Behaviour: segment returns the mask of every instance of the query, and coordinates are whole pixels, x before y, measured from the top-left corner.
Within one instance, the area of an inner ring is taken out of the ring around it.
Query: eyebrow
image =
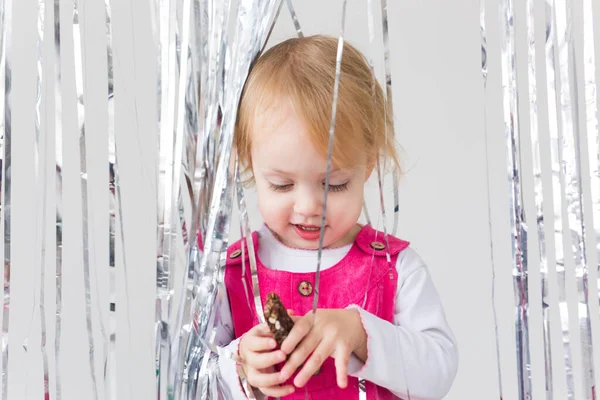
[[[289,175],[293,176],[295,174],[291,172],[279,169],[275,169],[265,168],[264,172],[267,174]],[[350,171],[352,170],[344,170],[339,168],[333,167],[330,171],[330,175],[334,174],[334,173]],[[326,173],[323,173],[323,177],[325,177]]]

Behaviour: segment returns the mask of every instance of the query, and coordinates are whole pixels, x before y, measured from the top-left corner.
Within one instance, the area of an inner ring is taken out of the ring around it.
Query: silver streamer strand
[[[595,385],[593,355],[593,351],[589,313],[589,302],[587,286],[588,270],[584,236],[585,228],[583,217],[582,190],[581,182],[580,137],[578,92],[574,48],[572,36],[572,5],[570,1],[564,0],[558,0],[555,7],[557,44],[559,49],[558,58],[560,85],[560,95],[561,129],[558,137],[562,139],[559,146],[562,171],[564,178],[567,213],[567,224],[566,231],[570,233],[568,242],[574,253],[576,283],[578,290],[578,325],[580,329],[580,333],[583,367],[584,398],[588,399],[592,398]]]
[[[272,16],[281,3],[280,1],[265,1],[258,5],[250,0],[241,0],[238,6],[236,31],[231,50],[230,67],[225,70],[225,87],[223,93],[224,108],[219,147],[219,157],[206,232],[211,233],[205,237],[204,247],[205,251],[202,256],[199,270],[196,274],[196,281],[191,316],[193,320],[193,328],[188,338],[185,353],[185,374],[181,393],[189,399],[195,399],[198,391],[199,398],[206,398],[208,361],[210,354],[210,348],[205,349],[200,339],[213,332],[212,327],[218,323],[215,313],[219,305],[218,295],[224,275],[223,271],[228,240],[229,222],[231,211],[233,171],[231,160],[231,150],[238,105],[242,89],[252,62],[264,46],[272,25]]]
[[[300,38],[304,37],[304,35],[295,11],[292,0],[286,0],[287,6],[293,21],[296,31],[298,37]]]
[[[131,346],[131,320],[129,308],[129,282],[128,278],[124,229],[123,221],[121,192],[118,156],[118,147],[115,134],[115,124],[114,119],[115,111],[113,53],[111,0],[105,0],[105,17],[107,48],[107,72],[108,82],[107,89],[108,103],[107,107],[108,121],[109,187],[109,265],[113,278],[109,278],[109,296],[115,296],[113,304],[109,299],[109,326],[113,329],[111,336],[104,338],[108,342],[105,346],[109,353],[105,359],[109,366],[104,373],[105,387],[106,393],[113,393],[117,380],[115,355],[117,330],[116,325],[116,281],[117,275],[115,267],[116,250],[115,245],[116,229],[116,217],[118,215],[120,239],[125,290],[125,307],[127,311],[128,337]],[[109,374],[107,377],[107,369]]]
[[[329,183],[332,160],[333,143],[334,139],[336,114],[337,110],[338,95],[341,73],[341,66],[344,43],[344,36],[346,13],[347,0],[344,0],[342,8],[342,16],[340,36],[339,36],[336,60],[335,83],[334,81],[332,108],[331,120],[329,134],[328,152],[322,213],[320,227],[320,233],[317,257],[316,275],[315,280],[313,306],[312,310],[313,318],[313,324],[316,317],[316,313],[317,309],[320,290],[320,274],[326,216],[328,191],[329,191]]]
[[[382,174],[382,169],[380,161],[380,157],[377,157],[376,168],[381,213],[381,217],[383,221],[383,227],[385,244],[386,258],[391,267],[391,258],[389,250],[389,244],[388,233],[386,223],[386,210],[384,198],[384,194]],[[374,27],[373,4],[372,0],[367,0],[368,16],[369,40],[371,50],[371,54],[369,58],[369,64],[371,72],[372,85],[373,107],[376,107],[375,96],[375,89],[376,81],[373,58],[374,59],[372,52],[374,48],[375,32]],[[359,400],[366,400],[366,385],[364,379],[360,379],[359,384]],[[406,369],[403,369],[404,380],[407,384],[407,391],[406,395],[408,400],[411,398]],[[384,125],[388,136],[387,127],[386,114],[384,114]],[[390,103],[388,103],[391,107],[391,87],[388,99]],[[371,258],[371,268],[374,261],[374,251]],[[385,5],[386,11],[384,21],[387,21],[387,5]],[[364,303],[366,305],[367,295],[365,290]],[[369,272],[369,276],[368,283],[370,280],[371,272]],[[367,291],[370,284],[367,284]],[[397,168],[393,169],[397,172]]]
[[[499,339],[495,292],[496,290],[496,265],[494,255],[494,248],[492,234],[491,189],[490,180],[490,172],[489,157],[486,155],[489,154],[489,140],[487,126],[487,77],[488,73],[487,52],[487,44],[486,21],[485,23],[486,13],[485,0],[480,0],[480,23],[481,45],[481,65],[484,93],[484,137],[486,156],[487,198],[488,227],[490,238],[489,249],[492,273],[491,292],[492,310],[494,323],[495,341],[497,364],[497,374],[499,394],[499,399],[503,398],[501,367],[501,359]]]
[[[265,322],[263,309],[259,285],[255,248],[250,227],[247,207],[244,194],[242,182],[240,176],[239,165],[236,159],[235,174],[235,182],[237,191],[238,207],[240,216],[242,243],[242,279],[249,303],[251,304],[248,294],[247,285],[245,275],[246,271],[245,264],[245,257],[246,245],[249,256],[250,270],[252,283],[251,294],[258,320],[261,323]]]
[[[540,154],[540,146],[537,108],[538,110],[537,94],[535,36],[534,0],[526,0],[528,51],[528,83],[529,105],[530,125],[531,155],[533,162],[534,194],[536,209],[536,221],[540,259],[541,290],[542,298],[542,319],[544,358],[545,384],[546,400],[554,399],[551,342],[551,325],[548,294],[548,269],[544,223],[544,199],[542,173]]]
[[[593,15],[593,9],[591,0],[583,0],[583,46],[585,94],[585,103],[586,127],[588,143],[588,155],[589,169],[591,180],[592,213],[594,224],[593,230],[597,239],[600,232],[600,224],[596,221],[600,221],[600,147],[598,117],[598,106],[596,78],[595,49],[594,50],[595,40],[599,37],[594,35],[594,28]],[[589,299],[588,287],[586,286],[585,291],[586,299]],[[599,266],[591,266],[597,269]],[[591,351],[589,355],[594,355]]]
[[[164,118],[162,114],[166,107],[163,107],[163,103],[166,99],[166,95],[162,95],[166,90],[165,76],[168,72],[164,65],[165,49],[166,43],[163,39],[164,29],[160,29],[163,27],[164,9],[165,8],[164,1],[158,0],[154,0],[150,2],[151,6],[151,15],[154,41],[157,47],[158,52],[157,63],[157,103],[156,107],[157,111],[157,128],[159,133],[157,144],[157,148],[159,156],[162,140],[161,130]],[[164,171],[163,162],[159,157],[158,163],[156,192],[155,195],[157,201],[157,289],[154,342],[155,346],[154,350],[156,378],[158,379],[159,373],[160,335],[160,304],[159,291],[160,286],[159,273],[162,268],[161,229],[162,218],[161,205],[162,194],[160,183],[161,175],[161,171]],[[158,392],[158,381],[157,383],[157,394]]]
[[[36,172],[35,170],[36,187],[42,191],[41,200],[40,204],[36,206],[37,212],[41,211],[41,219],[38,217],[38,224],[41,221],[41,228],[39,225],[36,234],[41,247],[39,255],[36,251],[40,270],[40,296],[39,301],[40,317],[41,339],[41,348],[43,371],[43,381],[44,399],[49,398],[48,358],[46,344],[47,329],[46,325],[45,304],[45,264],[46,238],[47,168],[47,128],[44,127],[45,140],[42,140],[40,127],[41,123],[40,110],[42,95],[42,88],[44,84],[43,48],[44,42],[45,0],[38,0],[37,9],[37,67],[36,90],[35,125],[35,156]],[[24,344],[25,351],[27,351],[28,334]]]
[[[199,114],[200,103],[199,105],[201,70],[201,62],[197,48],[201,38],[199,22],[200,0],[193,0],[190,18],[192,18],[189,44],[189,69],[186,80],[184,128],[184,156],[182,165],[187,192],[182,191],[182,201],[180,209],[186,215],[191,214],[191,222],[188,226],[188,220],[183,222],[182,227],[185,253],[188,258],[187,270],[181,274],[182,281],[180,287],[184,290],[177,306],[177,315],[172,330],[174,334],[170,367],[171,373],[169,379],[169,384],[173,382],[176,369],[172,366],[177,366],[181,349],[181,333],[185,310],[189,310],[193,288],[193,275],[199,252],[196,234],[198,227],[199,211],[198,196],[202,179],[201,175],[202,171],[201,147],[202,141],[198,139],[200,121]]]
[[[190,175],[195,179],[194,170],[190,170],[190,160],[181,158],[178,163],[172,158],[174,153],[181,157],[181,147],[185,146],[185,153],[189,158],[189,151],[196,148],[195,142],[190,144],[184,140],[182,128],[186,130],[185,138],[189,139],[190,134],[187,130],[195,128],[189,126],[189,117],[182,114],[184,110],[197,116],[197,105],[182,104],[187,98],[187,92],[181,88],[190,79],[184,71],[188,66],[188,45],[181,45],[182,55],[177,64],[184,69],[179,76],[178,90],[179,97],[176,104],[175,81],[177,77],[173,61],[176,54],[175,44],[179,42],[180,32],[188,42],[189,33],[190,3],[183,4],[184,22],[188,27],[183,27],[173,36],[173,28],[174,20],[170,18],[176,10],[176,5],[164,1],[161,2],[159,19],[154,25],[155,38],[160,39],[157,44],[161,52],[159,60],[159,148],[160,157],[158,189],[159,193],[158,206],[159,230],[158,235],[159,242],[157,278],[157,304],[156,367],[160,398],[172,397],[174,383],[178,361],[180,346],[180,334],[173,337],[173,333],[180,332],[183,318],[184,304],[189,297],[190,288],[185,286],[186,294],[180,300],[177,317],[173,327],[170,326],[171,304],[173,289],[173,283],[170,278],[175,259],[174,252],[177,248],[176,241],[178,230],[174,231],[175,221],[179,217],[180,224],[175,227],[181,228],[184,241],[184,247],[187,252],[189,232],[188,227],[183,219],[182,211],[183,203],[176,202],[181,194],[179,178],[175,179],[174,174],[180,174],[183,160],[184,173],[190,195],[190,202],[194,205],[194,194],[190,187]],[[181,272],[185,283],[190,281],[189,273]],[[193,259],[197,258],[197,246],[193,246],[191,253],[195,252]],[[178,117],[175,121],[172,117],[177,105]],[[178,143],[173,143],[173,133],[177,134]],[[195,141],[197,134],[193,131],[191,140]],[[194,11],[198,8],[194,0]],[[192,221],[192,232],[196,229]],[[191,92],[197,89],[187,87]],[[196,216],[196,209],[191,212]],[[181,264],[183,259],[177,259]]]
[[[202,31],[203,37],[201,49],[202,61],[201,80],[203,108],[202,123],[203,132],[202,149],[202,158],[204,165],[202,191],[199,195],[202,201],[201,234],[204,239],[208,234],[207,229],[210,210],[210,203],[213,193],[218,151],[220,127],[219,116],[219,108],[223,114],[223,94],[225,87],[223,80],[226,56],[227,42],[231,0],[216,2],[210,0],[204,0],[200,18],[201,26],[207,26]]]
[[[557,105],[557,94],[556,90],[557,78],[554,65],[556,44],[556,33],[554,0],[546,0],[546,11],[545,15],[546,27],[546,82],[548,102],[549,127],[551,154],[551,168],[554,193],[553,203],[555,252],[558,293],[561,293],[559,300],[560,319],[562,323],[563,346],[568,399],[574,399],[574,388],[572,362],[571,343],[568,320],[568,312],[564,295],[566,288],[563,253],[562,190],[556,188],[561,186],[561,169],[558,152],[559,143]]]
[[[61,323],[62,311],[62,204],[62,172],[63,160],[62,156],[63,152],[62,145],[62,106],[61,53],[60,22],[60,0],[54,0],[53,20],[54,48],[54,61],[55,75],[54,85],[55,107],[54,127],[55,131],[56,183],[56,213],[55,217],[56,231],[56,259],[55,276],[56,298],[55,302],[56,306],[55,315],[55,342],[54,346],[55,358],[54,372],[55,376],[56,400],[60,400],[62,395],[61,385],[60,360]]]
[[[514,21],[515,15],[512,0],[502,0],[500,12],[501,17],[502,59],[502,76],[505,134],[507,150],[507,159],[508,177],[510,186],[509,195],[513,274],[513,278],[516,306],[516,319],[515,323],[517,348],[518,378],[519,399],[527,399],[531,397],[531,380],[530,371],[531,364],[529,346],[528,305],[527,259],[526,255],[527,235],[527,227],[524,219],[521,190],[520,145],[520,135],[518,111],[516,64]]]
[[[83,262],[83,267],[86,310],[86,323],[88,339],[90,370],[93,387],[94,400],[98,400],[99,396],[95,369],[94,354],[94,341],[92,327],[92,308],[90,280],[89,245],[88,240],[89,228],[88,221],[89,217],[88,208],[87,169],[85,121],[85,111],[83,87],[83,61],[82,57],[83,49],[82,39],[83,35],[83,28],[80,23],[80,17],[79,13],[81,0],[73,0],[73,31],[75,66],[75,76],[78,104],[78,127],[80,131],[79,143],[80,151],[80,168],[81,184],[82,218]]]
[[[10,295],[11,243],[10,237],[11,231],[11,195],[12,139],[11,106],[12,94],[12,9],[12,0],[2,0],[2,20],[3,24],[2,35],[2,61],[4,69],[4,89],[3,138],[2,144],[3,148],[2,195],[2,210],[4,241],[4,294],[2,324],[2,400],[8,400],[8,339],[10,315]]]
[[[386,88],[385,92],[386,104],[385,110],[392,122],[389,127],[387,123],[387,116],[385,121],[386,133],[386,143],[389,133],[395,138],[392,92],[392,84],[390,60],[390,53],[388,21],[387,0],[381,0],[382,29],[383,35],[384,60]],[[399,187],[400,171],[394,166],[392,175],[394,200],[394,220],[391,233],[394,237],[396,235],[399,221]],[[391,128],[391,132],[387,131]]]
[[[374,59],[373,55],[375,35],[374,24],[373,7],[372,0],[367,1],[368,14],[369,46],[371,49],[371,54],[369,58],[369,65],[371,73],[372,85],[373,108],[376,106],[375,99],[375,90],[376,80],[374,66]],[[383,221],[384,239],[386,243],[385,250],[386,248],[386,259],[388,263],[391,263],[391,257],[389,253],[389,243],[386,224],[385,225],[386,217],[382,173],[380,160],[378,156],[376,164],[377,179],[379,191],[379,196],[381,211],[381,216]],[[384,127],[387,125],[386,118],[384,113]],[[372,263],[374,259],[373,256],[371,259]],[[387,135],[387,126],[386,128],[386,137]],[[365,302],[366,300],[366,292],[365,294]]]
[[[170,244],[175,240],[171,237],[177,233],[172,231],[173,227],[171,223],[172,212],[171,207],[173,180],[174,133],[176,74],[176,42],[175,31],[176,3],[169,0],[161,0],[160,12],[161,24],[161,82],[162,86],[161,97],[159,168],[159,180],[158,184],[159,196],[158,209],[159,221],[158,225],[159,257],[157,265],[156,347],[157,345],[156,364],[158,399],[164,400],[168,398],[168,361],[170,353],[169,320],[169,306],[171,298],[170,266],[172,253]]]
[[[184,153],[186,157],[183,161],[184,177],[187,188],[186,204],[191,208],[191,229],[184,220],[183,227],[184,248],[187,256],[187,266],[181,274],[181,282],[182,294],[178,302],[176,319],[171,330],[174,335],[171,351],[171,358],[169,366],[169,384],[177,389],[181,377],[180,362],[184,348],[182,339],[184,332],[189,330],[189,325],[183,327],[183,321],[190,316],[184,314],[190,309],[193,292],[193,286],[194,272],[198,265],[200,249],[198,245],[197,236],[200,215],[201,201],[199,195],[203,177],[202,142],[199,138],[200,126],[200,99],[201,89],[200,85],[202,62],[199,56],[200,52],[197,47],[202,38],[199,15],[201,7],[200,0],[194,0],[192,4],[190,42],[190,52],[189,57],[190,69],[188,73],[185,106],[186,114],[185,119],[185,148]]]
[[[191,20],[191,0],[183,0],[182,9],[182,26],[177,35],[180,50],[179,69],[176,110],[177,114],[174,121],[175,141],[173,151],[173,163],[169,168],[172,172],[171,193],[165,192],[165,196],[170,195],[170,210],[165,207],[165,213],[169,210],[170,216],[165,215],[165,226],[169,224],[170,237],[168,237],[169,259],[162,265],[166,266],[166,284],[169,295],[166,300],[166,324],[162,323],[162,329],[167,331],[160,337],[166,337],[166,345],[161,347],[165,353],[161,355],[161,362],[159,379],[159,394],[163,394],[166,387],[169,398],[173,397],[173,389],[170,379],[172,375],[171,371],[172,341],[173,331],[170,325],[172,307],[171,298],[173,291],[173,283],[171,276],[177,261],[175,256],[177,248],[177,233],[182,230],[185,250],[189,249],[188,244],[186,227],[178,200],[183,196],[181,189],[181,175],[184,145],[184,135],[186,120],[186,88],[188,81],[190,24]],[[181,272],[187,271],[187,265],[185,265]]]

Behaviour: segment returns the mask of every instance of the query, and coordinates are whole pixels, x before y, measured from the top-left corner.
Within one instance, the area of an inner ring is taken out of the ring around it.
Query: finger
[[[345,346],[339,345],[335,352],[335,362],[337,382],[338,386],[343,389],[347,387],[348,381],[348,366],[351,353],[349,349]]]
[[[269,337],[250,335],[245,335],[243,345],[245,352],[259,352],[272,350],[277,347],[277,342],[273,338]]]
[[[291,354],[294,350],[300,341],[310,332],[312,325],[312,319],[305,316],[294,321],[294,325],[292,329],[286,338],[281,345],[281,349],[287,354]]]
[[[285,378],[278,372],[264,373],[248,366],[246,374],[249,382],[253,387],[263,387],[267,388],[278,385],[284,382]]]
[[[259,386],[259,389],[264,395],[275,398],[278,398],[286,396],[294,392],[295,388],[291,385],[287,385],[285,386],[274,386],[266,388],[260,388]]]
[[[304,363],[309,356],[318,346],[321,339],[318,335],[313,332],[307,335],[294,350],[289,357],[286,363],[280,372],[287,378],[291,377],[294,372]]]
[[[316,349],[308,359],[294,380],[294,385],[297,387],[303,387],[314,374],[318,372],[319,369],[324,362],[333,352],[336,349],[333,341],[325,339],[321,341]]]
[[[287,355],[280,350],[269,352],[262,353],[254,352],[248,352],[245,360],[245,364],[253,368],[258,369],[263,369],[271,367],[277,364],[286,360]]]
[[[269,327],[267,323],[262,323],[253,327],[248,333],[252,333],[256,335],[257,336],[272,336],[272,334]]]

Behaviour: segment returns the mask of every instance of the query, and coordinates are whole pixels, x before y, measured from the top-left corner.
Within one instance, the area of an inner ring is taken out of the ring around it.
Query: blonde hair
[[[274,104],[283,100],[289,100],[298,116],[303,119],[310,133],[310,141],[326,158],[328,147],[338,42],[336,38],[318,35],[309,37],[289,39],[271,48],[257,60],[250,73],[240,100],[235,138],[235,144],[242,167],[247,174],[252,171],[251,146],[251,129],[258,114],[263,113]],[[332,159],[334,165],[340,168],[352,168],[356,166],[357,155],[366,154],[367,168],[373,168],[379,156],[389,159],[399,170],[399,165],[392,128],[391,113],[386,111],[386,104],[381,87],[374,77],[363,55],[354,47],[345,42],[343,50]]]

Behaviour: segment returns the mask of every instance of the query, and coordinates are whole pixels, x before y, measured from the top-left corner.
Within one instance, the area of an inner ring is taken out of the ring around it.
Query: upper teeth
[[[311,231],[316,231],[320,229],[319,227],[307,227],[300,225],[299,226],[300,228],[304,230]]]

